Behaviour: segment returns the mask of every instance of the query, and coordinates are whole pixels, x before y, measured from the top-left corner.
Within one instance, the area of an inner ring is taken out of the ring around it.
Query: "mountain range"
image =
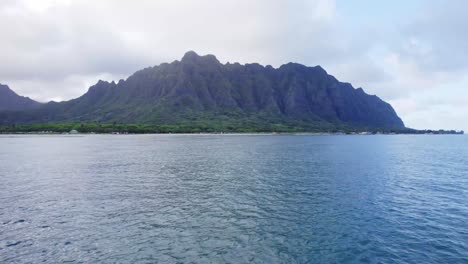
[[[114,82],[99,81],[79,98],[63,102],[52,102],[41,104],[28,98],[18,96],[6,86],[0,86],[0,124],[72,123],[89,122],[139,124],[184,125],[207,127],[214,126],[228,129],[240,126],[269,127],[295,127],[305,131],[346,127],[397,129],[405,129],[404,124],[390,105],[374,95],[368,95],[360,88],[355,89],[351,84],[338,81],[319,66],[309,67],[295,63],[288,63],[276,68],[258,64],[220,63],[214,55],[200,56],[192,51],[188,51],[181,60],[143,69],[136,72],[125,80]]]

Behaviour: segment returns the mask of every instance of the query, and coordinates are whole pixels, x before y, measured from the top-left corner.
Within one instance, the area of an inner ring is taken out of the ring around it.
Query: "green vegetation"
[[[42,132],[65,133],[75,129],[81,133],[130,133],[134,134],[149,133],[210,133],[231,132],[238,133],[261,132],[288,132],[292,133],[297,132],[306,132],[306,130],[300,128],[287,126],[279,124],[273,124],[268,126],[244,127],[236,127],[229,124],[217,123],[208,125],[206,124],[191,124],[169,125],[128,124],[117,124],[83,123],[79,124],[69,123],[53,123],[49,124],[24,124],[18,125],[0,126],[0,133],[33,133]]]
[[[57,123],[35,124],[27,124],[0,126],[0,133],[4,134],[13,133],[67,133],[72,130],[76,130],[81,133],[125,133],[134,134],[157,133],[266,133],[270,132],[277,133],[341,133],[348,134],[365,132],[371,134],[463,134],[463,131],[458,132],[453,130],[425,130],[403,129],[378,129],[362,128],[348,126],[334,127],[310,127],[279,124],[263,124],[259,125],[251,124],[238,125],[230,123],[215,122],[211,123],[203,123],[203,122],[172,125],[134,124],[128,124],[108,123],[104,124],[93,122],[95,123]]]

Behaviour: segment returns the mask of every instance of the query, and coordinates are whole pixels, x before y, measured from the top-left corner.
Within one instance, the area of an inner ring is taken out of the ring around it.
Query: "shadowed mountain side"
[[[117,83],[100,81],[89,89],[87,93],[76,99],[59,103],[52,102],[32,111],[9,113],[0,113],[0,124],[23,123],[72,122],[104,122],[162,124],[185,124],[189,123],[209,125],[210,122],[225,122],[235,126],[248,123],[280,124],[310,128],[320,127],[353,126],[379,128],[404,128],[404,124],[390,105],[377,97],[366,94],[361,88],[355,90],[350,84],[340,82],[320,67],[307,67],[301,64],[289,63],[277,68],[255,64],[222,64],[212,55],[200,56],[192,51],[185,53],[183,60],[143,69],[135,73],[126,80],[122,80]]]
[[[27,97],[20,96],[13,91],[6,85],[0,84],[0,111],[19,111],[37,108],[42,105],[42,104],[31,99]]]

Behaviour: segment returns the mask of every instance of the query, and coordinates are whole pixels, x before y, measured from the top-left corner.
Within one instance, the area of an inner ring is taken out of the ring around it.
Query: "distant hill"
[[[125,80],[121,80],[117,83],[101,81],[89,88],[88,92],[76,99],[59,103],[51,102],[36,109],[19,113],[0,113],[0,124],[25,123],[74,122],[86,122],[184,125],[198,127],[215,127],[231,129],[238,127],[261,127],[263,130],[276,127],[294,127],[300,130],[321,130],[344,126],[378,128],[404,128],[404,124],[391,106],[374,95],[368,95],[361,88],[355,89],[351,84],[340,82],[319,66],[309,67],[295,63],[289,63],[277,68],[255,64],[222,64],[212,55],[200,56],[191,50],[183,56],[182,60],[163,64],[138,71]]]
[[[27,97],[19,96],[6,85],[0,84],[0,111],[19,111],[33,109],[38,107],[42,105],[42,104],[35,101]]]

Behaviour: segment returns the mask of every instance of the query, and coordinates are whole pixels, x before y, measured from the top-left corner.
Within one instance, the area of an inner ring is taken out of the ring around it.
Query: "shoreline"
[[[85,123],[47,123],[43,124],[32,124],[0,125],[0,134],[29,134],[42,135],[49,134],[53,135],[102,134],[184,134],[230,135],[228,134],[239,135],[251,134],[254,135],[279,135],[283,134],[292,135],[383,135],[406,134],[464,134],[464,130],[440,130],[403,128],[365,127],[356,125],[340,126],[314,126],[310,125],[298,126],[279,124],[269,124],[265,126],[257,124],[247,124],[231,125],[214,123],[212,124],[183,124],[177,125],[133,124]]]
[[[211,136],[215,135],[224,136],[266,136],[285,135],[308,136],[377,136],[382,135],[384,136],[401,135],[464,135],[464,133],[379,133],[363,132],[341,133],[313,132],[217,132],[185,133],[78,133],[56,132],[10,132],[8,133],[0,133],[0,136],[29,136],[27,135],[36,136],[64,136],[71,137],[75,136],[78,137],[82,136],[103,135],[125,136],[126,135],[190,135]]]

